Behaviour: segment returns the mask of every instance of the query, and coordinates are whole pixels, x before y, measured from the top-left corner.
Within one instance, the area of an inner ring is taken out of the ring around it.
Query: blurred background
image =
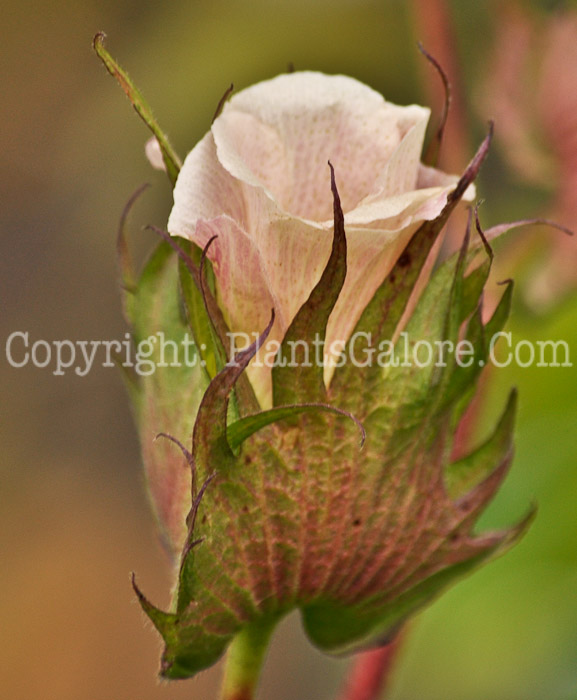
[[[218,667],[189,682],[159,683],[156,677],[161,643],[134,601],[128,574],[133,570],[148,597],[162,608],[167,604],[171,570],[155,533],[141,476],[137,440],[121,378],[115,369],[97,366],[86,376],[53,376],[53,368],[10,367],[3,345],[13,331],[29,332],[30,341],[124,339],[115,260],[115,230],[129,193],[146,180],[154,184],[135,209],[131,236],[141,256],[154,243],[141,224],[165,225],[172,197],[164,175],[150,169],[143,152],[148,133],[93,53],[90,40],[99,29],[108,33],[107,47],[139,85],[182,156],[208,129],[218,100],[232,80],[237,90],[286,70],[287,66],[348,74],[376,88],[393,102],[431,104],[439,115],[440,81],[415,48],[418,39],[446,66],[454,85],[454,102],[440,165],[455,172],[463,169],[484,133],[488,117],[496,118],[496,140],[478,184],[483,225],[532,216],[547,216],[577,230],[577,8],[576,3],[444,0],[203,0],[145,3],[128,0],[2,0],[0,39],[0,214],[2,242],[0,281],[2,355],[0,359],[0,695],[11,700],[167,700],[216,698]],[[571,700],[577,699],[577,372],[576,368],[493,368],[483,387],[481,436],[495,419],[512,384],[518,386],[521,398],[515,462],[510,477],[481,524],[493,528],[515,522],[536,500],[540,514],[519,547],[455,587],[411,624],[387,695],[393,700]],[[513,232],[497,244],[497,266],[487,296],[496,293],[498,280],[514,276],[517,282],[514,314],[508,326],[515,340],[563,339],[570,345],[572,362],[577,363],[577,239],[538,227]],[[328,700],[335,697],[348,663],[323,658],[305,641],[295,616],[279,628],[266,666],[260,697],[281,700]]]

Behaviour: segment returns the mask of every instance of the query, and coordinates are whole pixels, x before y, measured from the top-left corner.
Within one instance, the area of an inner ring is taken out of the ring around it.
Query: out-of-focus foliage
[[[148,134],[90,50],[95,31],[107,31],[109,47],[140,86],[182,156],[207,130],[218,100],[231,81],[239,88],[285,70],[287,64],[355,76],[397,103],[424,102],[427,85],[438,78],[420,65],[415,14],[427,13],[431,3],[372,0],[293,0],[206,0],[160,4],[82,0],[24,4],[5,0],[2,15],[0,181],[2,242],[0,285],[2,342],[15,330],[28,331],[32,340],[125,338],[114,266],[114,233],[122,206],[135,187],[147,179],[154,185],[133,213],[133,237],[140,255],[153,243],[149,234],[140,232],[141,223],[164,224],[172,201],[163,175],[150,170],[142,150]],[[142,615],[133,600],[128,574],[133,567],[147,583],[147,593],[161,605],[167,587],[166,560],[154,541],[154,530],[141,484],[137,441],[118,372],[98,365],[85,377],[52,375],[52,369],[14,368],[0,360],[2,445],[0,517],[3,556],[0,583],[2,693],[15,700],[37,697],[82,700],[212,697],[216,676],[207,674],[191,684],[160,686],[155,681],[157,650],[153,634],[142,634]],[[391,688],[393,700],[573,700],[577,695],[577,556],[575,428],[577,421],[577,372],[574,368],[511,367],[491,370],[484,413],[489,426],[512,383],[520,392],[516,461],[502,492],[482,524],[483,529],[512,522],[536,499],[541,509],[532,529],[518,549],[452,590],[414,623]],[[265,671],[262,697],[331,699],[345,665],[320,659],[290,620],[280,631]],[[495,4],[448,1],[465,93],[467,139],[475,144],[486,126],[476,110],[497,36]],[[487,224],[551,211],[552,191],[522,182],[497,147],[481,174],[482,219]],[[541,316],[516,303],[510,325],[514,340],[564,339],[577,362],[577,300],[573,296]],[[518,255],[531,255],[526,233],[520,230],[497,247],[500,278],[515,275]],[[561,3],[522,3],[544,25]],[[462,153],[461,168],[473,151]]]

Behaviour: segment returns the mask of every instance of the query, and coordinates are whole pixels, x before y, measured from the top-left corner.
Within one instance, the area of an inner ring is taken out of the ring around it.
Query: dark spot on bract
[[[398,260],[398,265],[403,268],[409,266],[411,263],[411,255],[406,251],[401,254],[401,255]]]
[[[355,526],[357,527],[361,525],[361,519],[359,518],[357,518],[353,520],[353,526]]]

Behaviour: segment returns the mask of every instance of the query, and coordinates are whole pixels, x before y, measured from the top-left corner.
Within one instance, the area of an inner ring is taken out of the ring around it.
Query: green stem
[[[228,650],[221,696],[221,700],[253,700],[260,673],[270,638],[278,620],[276,616],[254,622],[247,626],[235,637]]]

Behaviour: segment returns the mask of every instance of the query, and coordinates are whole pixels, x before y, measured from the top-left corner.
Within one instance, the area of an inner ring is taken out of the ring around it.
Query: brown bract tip
[[[219,101],[211,122],[212,124],[221,113],[223,109],[226,102],[234,90],[234,84],[231,82],[230,86],[226,90],[222,96]]]
[[[107,37],[107,35],[102,31],[98,31],[93,38],[93,42],[92,43],[95,50],[98,48],[96,47],[103,45],[104,41]]]
[[[494,255],[493,250],[489,243],[487,238],[481,226],[478,213],[479,205],[478,203],[475,207],[474,212],[476,227],[476,229],[480,237],[486,252],[492,262]]]
[[[436,133],[429,147],[425,156],[425,160],[435,166],[438,160],[452,99],[450,82],[447,74],[437,59],[425,49],[422,43],[418,41],[418,47],[420,51],[434,68],[442,80],[444,92],[444,103],[443,110]]]

